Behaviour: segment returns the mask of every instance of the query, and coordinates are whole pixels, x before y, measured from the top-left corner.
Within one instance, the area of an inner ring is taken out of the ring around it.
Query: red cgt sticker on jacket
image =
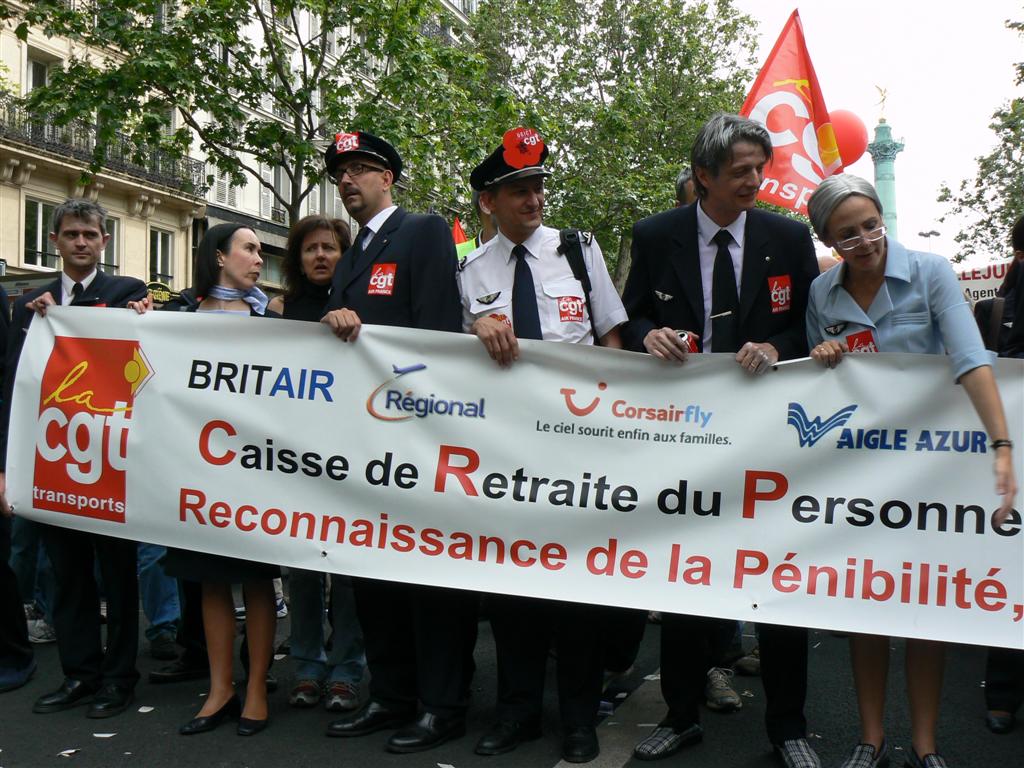
[[[563,322],[582,322],[584,319],[584,301],[582,297],[568,296],[564,296],[557,299],[560,321]]]
[[[36,446],[33,482],[33,505],[38,509],[123,523],[126,511],[127,444],[136,396],[153,375],[152,368],[137,341],[109,339],[85,339],[57,336],[43,374],[35,438]]]
[[[849,335],[846,338],[848,348],[850,353],[876,353],[879,351],[871,328],[865,330]]]
[[[397,263],[382,263],[373,265],[368,287],[367,295],[381,295],[392,296],[394,290],[397,267]]]
[[[791,279],[789,275],[779,275],[777,276],[770,276],[768,280],[770,295],[771,311],[773,314],[790,311],[792,307],[792,292]]]

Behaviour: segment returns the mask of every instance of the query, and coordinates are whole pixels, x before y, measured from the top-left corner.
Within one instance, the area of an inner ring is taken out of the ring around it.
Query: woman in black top
[[[285,290],[283,295],[272,300],[268,308],[280,314],[285,318],[317,322],[322,318],[329,294],[334,270],[341,256],[351,246],[351,236],[349,228],[343,221],[313,214],[298,221],[290,230],[282,268]]]
[[[291,610],[290,654],[295,664],[295,681],[290,691],[289,704],[302,708],[314,707],[323,699],[327,711],[341,712],[358,708],[360,683],[365,673],[365,661],[362,632],[357,618],[350,578],[332,574],[330,592],[332,633],[329,647],[325,640],[323,626],[324,604],[324,573],[291,567],[289,583]],[[352,242],[349,227],[340,220],[313,214],[300,220],[290,230],[282,268],[286,290],[283,296],[272,300],[270,306],[288,319],[317,322],[321,319],[328,299],[335,267]]]

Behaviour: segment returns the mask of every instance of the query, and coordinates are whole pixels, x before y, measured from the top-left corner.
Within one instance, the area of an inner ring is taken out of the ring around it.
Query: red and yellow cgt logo
[[[154,373],[137,340],[85,339],[58,336],[44,371],[40,396],[40,409],[36,432],[36,451],[34,469],[33,505],[40,509],[124,523],[126,504],[127,437],[136,396]]]

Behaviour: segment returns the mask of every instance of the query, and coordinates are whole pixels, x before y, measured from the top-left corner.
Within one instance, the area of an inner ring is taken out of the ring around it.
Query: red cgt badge
[[[562,296],[557,299],[560,321],[563,322],[582,322],[584,319],[584,301],[581,297],[571,296]]]
[[[350,152],[359,149],[360,139],[358,133],[338,133],[335,137],[335,146],[337,153]]]
[[[768,283],[770,294],[770,300],[771,312],[774,314],[790,311],[792,306],[792,289],[790,275],[769,276]]]
[[[542,159],[545,143],[536,130],[531,128],[517,127],[506,132],[503,137],[503,159],[511,167],[517,169],[538,165]]]
[[[873,333],[872,329],[867,329],[853,334],[848,335],[846,339],[848,347],[850,353],[875,353],[879,352]]]
[[[373,265],[368,287],[367,295],[384,295],[389,296],[393,295],[397,265],[396,263],[382,263]]]

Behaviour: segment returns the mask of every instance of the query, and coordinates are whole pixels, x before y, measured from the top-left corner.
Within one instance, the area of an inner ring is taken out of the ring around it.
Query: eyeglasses
[[[851,251],[857,248],[863,243],[872,243],[884,238],[887,232],[887,227],[883,225],[875,229],[860,235],[852,237],[836,242],[836,246],[839,250],[846,251]]]
[[[338,168],[331,176],[331,180],[335,183],[340,182],[343,177],[347,174],[350,179],[354,179],[362,175],[368,171],[379,172],[383,172],[387,169],[356,162],[348,165],[342,168]]]

